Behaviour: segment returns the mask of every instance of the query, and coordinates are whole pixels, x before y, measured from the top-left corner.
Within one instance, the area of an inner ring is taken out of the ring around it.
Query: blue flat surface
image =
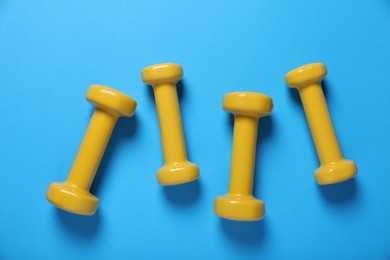
[[[390,147],[390,90],[388,77],[390,70],[390,0],[335,1],[282,0],[266,1],[202,1],[150,0],[54,1],[0,0],[0,259],[312,259],[390,259]],[[135,118],[119,120],[102,161],[91,191],[101,199],[97,214],[92,217],[77,216],[57,209],[46,200],[45,195],[50,182],[66,180],[94,108],[84,99],[88,86],[95,83],[104,84],[120,90],[138,101]],[[228,192],[232,139],[232,117],[222,110],[222,96],[230,91],[258,91],[271,96],[274,102],[272,117],[261,119],[256,163],[255,196],[265,201],[267,212],[264,221],[253,223],[244,223],[222,220],[213,213],[214,198]],[[284,75],[293,68],[316,61],[325,62],[329,72],[324,84],[329,108],[344,156],[356,162],[360,171],[355,179],[338,185],[319,187],[314,180],[314,171],[319,164],[299,96],[285,86]],[[183,65],[185,75],[180,92],[180,102],[189,159],[199,165],[201,173],[199,181],[180,186],[167,188],[159,186],[156,180],[156,171],[163,163],[159,126],[151,88],[143,84],[140,73],[144,67],[160,62],[175,62]]]

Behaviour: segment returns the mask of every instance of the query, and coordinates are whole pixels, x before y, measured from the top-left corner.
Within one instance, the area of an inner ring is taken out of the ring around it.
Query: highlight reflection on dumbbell
[[[233,92],[225,95],[223,105],[224,110],[233,113],[235,117],[233,145],[230,184],[228,194],[216,198],[214,206],[215,213],[220,217],[232,220],[245,221],[254,221],[262,219],[265,213],[264,202],[253,197],[253,184],[255,160],[257,138],[258,126],[258,119],[264,116],[268,116],[271,112],[273,108],[273,103],[271,98],[263,94],[251,92]]]
[[[176,83],[182,78],[183,73],[181,65],[170,63],[151,65],[142,71],[142,78],[145,83],[153,86],[155,96],[155,100],[159,119],[161,136],[164,155],[165,165],[158,170],[157,176],[158,182],[162,185],[175,185],[190,182],[196,180],[199,175],[199,170],[197,165],[192,163],[187,160],[186,148],[185,144],[181,118],[178,99],[176,87]]]
[[[136,107],[136,103],[133,99],[114,89],[99,85],[92,85],[89,89],[86,97],[88,101],[95,105],[96,108],[93,115],[82,143],[67,180],[62,183],[56,182],[51,184],[47,193],[47,199],[56,206],[64,210],[78,214],[85,215],[93,215],[97,208],[99,202],[98,198],[91,194],[89,191],[98,167],[117,120],[121,116],[129,117],[133,115]]]
[[[357,168],[354,162],[343,158],[326,103],[321,86],[321,82],[327,73],[325,65],[321,63],[313,63],[295,69],[286,74],[285,78],[289,87],[293,88],[297,88],[300,94],[303,105],[317,151],[321,165],[315,172],[317,182],[321,185],[338,183],[354,177],[357,172]]]

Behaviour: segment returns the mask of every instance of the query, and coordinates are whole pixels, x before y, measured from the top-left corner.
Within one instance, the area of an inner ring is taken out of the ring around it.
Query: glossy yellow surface
[[[223,106],[224,110],[232,113],[235,117],[233,145],[230,185],[228,193],[215,199],[214,208],[215,214],[223,218],[240,221],[256,221],[262,219],[265,213],[264,202],[253,197],[253,184],[255,160],[257,138],[258,126],[258,119],[264,116],[268,116],[271,112],[273,108],[273,103],[271,98],[262,94],[251,92],[235,92],[224,95]]]
[[[83,215],[93,215],[96,211],[99,202],[98,198],[91,194],[89,191],[98,167],[118,117],[123,116],[129,117],[133,115],[136,107],[136,102],[131,98],[122,93],[111,88],[99,85],[92,85],[89,89],[86,97],[88,101],[95,105],[96,108],[91,120],[84,138],[67,180],[61,183],[57,182],[51,184],[47,193],[47,199],[57,207],[70,212]]]
[[[153,86],[156,104],[160,125],[160,129],[165,163],[163,167],[158,170],[157,176],[158,182],[162,185],[175,185],[193,181],[197,179],[199,175],[199,170],[197,165],[190,162],[187,159],[186,149],[178,99],[176,87],[176,83],[182,78],[183,73],[181,65],[170,63],[151,65],[142,71],[142,78],[145,83]]]
[[[327,107],[321,86],[321,82],[327,73],[325,65],[321,63],[313,63],[295,69],[286,74],[285,78],[289,87],[293,88],[297,88],[300,94],[306,115],[317,151],[321,165],[315,172],[316,181],[321,185],[332,184],[344,181],[355,176],[357,172],[357,168],[354,162],[343,158]]]

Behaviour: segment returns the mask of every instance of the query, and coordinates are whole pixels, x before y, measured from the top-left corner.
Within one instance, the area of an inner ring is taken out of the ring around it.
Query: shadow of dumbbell
[[[339,185],[324,185],[318,186],[320,192],[327,201],[331,202],[335,205],[349,203],[357,199],[358,197],[359,192],[357,180],[354,178],[351,179],[343,182],[338,184]]]
[[[104,187],[106,178],[111,178],[113,177],[110,170],[110,163],[115,157],[115,153],[119,151],[118,146],[131,146],[127,144],[133,141],[138,129],[138,121],[136,113],[133,117],[129,118],[119,118],[116,125],[102,159],[95,177],[93,184],[91,188],[91,193],[99,196],[104,191]],[[111,174],[104,174],[108,172]],[[131,169],[128,170],[131,171]]]
[[[62,209],[54,208],[55,214],[60,226],[65,226],[66,233],[67,232],[77,236],[81,238],[90,239],[91,237],[95,237],[101,227],[102,220],[101,215],[99,210],[92,216],[87,217],[82,215],[73,214],[66,211],[60,210]]]
[[[183,206],[190,205],[190,203],[193,203],[199,199],[201,192],[201,184],[199,178],[198,180],[184,184],[180,185],[172,186],[164,186],[162,187],[165,197],[171,202],[179,206]]]
[[[235,242],[244,244],[246,246],[257,245],[265,239],[267,231],[267,224],[266,220],[261,221],[249,222],[243,222],[233,221],[225,219],[220,219],[220,224],[223,231],[229,238]]]

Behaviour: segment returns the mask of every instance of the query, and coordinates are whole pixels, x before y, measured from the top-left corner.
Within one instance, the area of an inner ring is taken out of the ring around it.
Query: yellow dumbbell
[[[63,183],[57,182],[51,184],[47,193],[47,199],[56,206],[64,210],[78,214],[85,215],[93,215],[96,211],[99,202],[98,198],[91,194],[89,190],[111,134],[117,120],[121,116],[129,117],[133,115],[137,104],[133,99],[118,91],[104,86],[96,85],[92,85],[89,89],[86,97],[88,101],[95,105],[96,108],[74,163],[67,180]]]
[[[353,161],[344,159],[341,152],[325,100],[321,86],[322,79],[326,76],[327,72],[325,65],[321,63],[313,63],[295,69],[286,74],[285,78],[289,87],[293,88],[297,88],[300,94],[306,115],[314,141],[321,165],[315,172],[317,182],[321,185],[332,184],[344,181],[355,176],[357,172],[357,167]]]
[[[196,180],[199,175],[199,170],[197,165],[192,163],[187,160],[186,149],[183,132],[176,86],[176,83],[181,79],[183,74],[181,65],[169,63],[151,65],[142,71],[142,78],[145,83],[153,86],[155,96],[155,100],[159,119],[163,150],[164,154],[165,165],[158,170],[157,178],[160,185],[175,185],[190,182]]]
[[[253,181],[257,138],[258,126],[258,119],[264,116],[268,116],[271,112],[273,108],[273,103],[271,98],[263,94],[251,92],[235,92],[224,95],[223,109],[234,114],[235,118],[233,148],[231,170],[230,185],[228,194],[216,198],[214,208],[215,213],[222,218],[241,221],[254,221],[262,219],[265,213],[264,202],[253,197]]]

